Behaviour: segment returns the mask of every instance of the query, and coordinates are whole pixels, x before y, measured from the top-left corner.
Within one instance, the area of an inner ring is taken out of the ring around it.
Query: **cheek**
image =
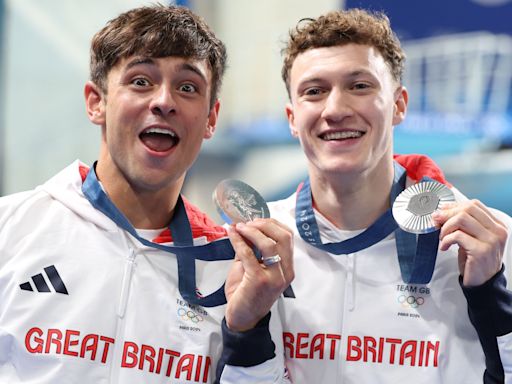
[[[321,107],[318,103],[314,105],[304,105],[297,109],[294,115],[294,123],[297,130],[300,134],[304,134],[304,131],[307,131],[313,128],[315,124],[319,119],[321,115]]]
[[[303,151],[308,158],[311,158],[315,150],[314,149],[313,141],[311,137],[311,133],[308,131],[304,131],[306,130],[302,129],[298,131],[298,139]]]
[[[113,108],[107,111],[106,120],[105,135],[108,145],[112,148],[116,148],[121,146],[129,140],[134,135],[130,132],[134,124],[134,117],[127,114],[126,111],[123,111]]]
[[[197,113],[191,116],[190,117],[190,123],[192,126],[205,127],[207,124],[208,119],[208,115]]]
[[[377,130],[379,133],[379,135],[383,135],[388,129],[388,127],[391,128],[393,119],[393,104],[387,103],[381,100],[376,99],[373,103],[368,104],[364,107],[358,109],[360,115],[371,125],[373,130]]]
[[[208,130],[209,118],[209,113],[195,113],[189,117],[188,124],[186,124],[190,127],[195,127],[194,132],[195,130],[195,136],[196,136],[201,139],[203,139],[207,134]]]

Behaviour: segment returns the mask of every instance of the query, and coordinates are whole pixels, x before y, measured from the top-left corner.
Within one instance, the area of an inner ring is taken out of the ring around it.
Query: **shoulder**
[[[0,271],[13,255],[12,250],[20,245],[23,238],[31,234],[35,229],[39,229],[47,216],[48,198],[47,194],[39,190],[33,190],[10,195],[0,198]]]
[[[0,210],[2,211],[8,208],[9,207],[16,206],[22,203],[28,199],[36,193],[36,191],[34,190],[29,190],[27,191],[26,191],[15,193],[1,197],[0,198]]]
[[[29,212],[31,208],[39,201],[44,198],[46,194],[39,190],[31,190],[8,195],[0,198],[0,229],[3,229],[6,224],[11,220],[13,220],[21,214]]]
[[[66,190],[68,184],[70,184],[68,173],[75,167],[69,166],[46,182],[32,190],[13,194],[0,198],[0,235],[5,235],[5,231],[20,229],[20,226],[25,227],[33,227],[40,224],[49,210],[53,206],[55,201],[60,201],[58,194]],[[66,184],[62,182],[63,174],[67,177]],[[80,180],[80,177],[76,171],[75,179]]]

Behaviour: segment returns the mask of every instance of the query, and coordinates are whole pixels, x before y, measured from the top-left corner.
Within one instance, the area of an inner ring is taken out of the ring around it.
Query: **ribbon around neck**
[[[183,299],[192,304],[208,307],[220,306],[226,303],[224,291],[224,285],[214,292],[206,296],[198,296],[195,269],[195,260],[210,261],[230,260],[234,258],[235,253],[228,238],[217,240],[204,245],[193,245],[192,233],[182,198],[179,196],[172,219],[169,225],[173,240],[173,246],[165,245],[152,242],[139,236],[137,232],[128,220],[111,201],[102,188],[97,178],[95,170],[96,163],[91,168],[82,186],[82,192],[95,209],[99,210],[113,221],[121,228],[126,231],[143,245],[165,251],[176,255],[178,268],[179,290]]]
[[[297,199],[295,215],[296,226],[302,239],[312,246],[332,254],[337,255],[354,253],[372,246],[379,242],[394,232],[399,264],[403,282],[410,284],[428,284],[433,276],[439,241],[439,230],[427,234],[417,235],[406,232],[400,228],[393,217],[391,207],[387,210],[369,227],[361,233],[344,241],[332,243],[322,243],[318,226],[316,221],[313,207],[311,189],[309,179],[306,179],[297,193]],[[390,207],[398,195],[405,189],[406,177],[405,169],[394,161],[394,178],[390,195]],[[420,182],[431,180],[428,178],[423,178]]]

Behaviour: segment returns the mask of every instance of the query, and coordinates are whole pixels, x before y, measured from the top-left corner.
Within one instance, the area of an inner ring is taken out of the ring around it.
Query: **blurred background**
[[[187,178],[184,194],[220,222],[211,201],[211,194],[217,183],[224,178],[237,178],[249,183],[267,199],[282,198],[293,192],[306,173],[305,159],[297,141],[290,136],[284,112],[287,96],[280,77],[281,61],[280,51],[290,29],[303,17],[314,17],[333,9],[358,7],[385,11],[402,41],[408,58],[404,82],[410,93],[409,113],[405,122],[395,128],[395,153],[423,153],[430,156],[444,169],[448,180],[467,195],[512,215],[512,0],[460,0],[424,2],[398,2],[394,0],[345,1],[335,0],[184,0],[171,2],[189,7],[204,18],[228,47],[229,65],[221,94],[221,108],[219,124],[214,138],[206,142],[202,152]],[[83,87],[88,78],[89,45],[92,35],[118,13],[152,1],[118,0],[89,0],[85,3],[62,0],[0,0],[0,195],[26,190],[42,183],[77,158],[89,164],[97,158],[100,130],[88,121],[84,108]]]

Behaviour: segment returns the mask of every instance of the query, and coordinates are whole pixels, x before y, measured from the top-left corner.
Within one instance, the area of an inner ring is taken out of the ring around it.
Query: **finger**
[[[444,224],[450,219],[457,216],[462,212],[465,212],[474,217],[481,225],[489,230],[494,230],[498,226],[505,227],[504,223],[497,219],[486,206],[477,200],[472,200],[446,207],[433,213],[433,219],[439,224]]]
[[[458,214],[450,218],[445,222],[441,228],[440,235],[441,241],[446,236],[459,230],[469,235],[478,239],[483,240],[488,239],[491,234],[489,230],[480,222],[473,216],[466,211],[460,211]]]
[[[497,218],[489,208],[484,204],[480,201],[476,199],[472,200],[472,201],[484,211],[491,219],[494,223],[503,227],[503,228],[507,228],[507,226],[504,222]]]
[[[445,222],[441,228],[440,237],[442,239],[448,234],[456,231],[461,230],[483,242],[488,243],[498,244],[503,248],[508,236],[508,231],[506,227],[501,221],[496,219],[488,209],[481,209],[483,205],[476,200],[460,206],[458,210],[452,210],[451,214],[457,213],[449,218]]]
[[[271,218],[258,218],[246,224],[248,224],[256,225],[257,226],[266,223],[272,223],[277,226],[281,227],[283,229],[291,232],[291,231],[290,227],[283,223],[275,219]]]
[[[492,275],[500,268],[503,253],[498,242],[483,242],[459,230],[447,235],[440,244],[440,250],[447,250],[450,246],[455,244],[459,245],[459,266],[461,267],[467,262],[467,258],[470,257],[473,262],[477,262],[481,265],[493,265]]]
[[[277,245],[279,249],[283,254],[280,253],[281,256],[288,256],[291,254],[293,243],[293,232],[289,227],[282,223],[274,219],[259,219],[254,221],[246,224],[254,228],[258,228],[264,235],[272,239]]]
[[[279,254],[277,254],[273,256],[263,257],[261,259],[264,266],[268,268],[272,268],[274,265],[276,269],[278,267],[280,262],[281,262],[281,258]]]
[[[259,263],[253,251],[244,238],[232,227],[228,227],[228,232],[229,238],[233,247],[235,251],[235,259],[241,260],[243,267],[247,270],[253,270],[260,267]]]
[[[260,229],[253,226],[248,225],[244,223],[237,223],[235,227],[237,232],[247,241],[253,244],[261,253],[263,257],[273,256],[273,255],[277,254],[277,247],[276,242],[271,238],[263,233]]]
[[[442,251],[446,251],[453,245],[457,244],[458,246],[466,251],[473,251],[478,245],[478,240],[465,232],[460,230],[456,230],[447,234],[442,238],[440,237],[439,249]]]
[[[260,219],[246,224],[251,228],[255,228],[259,231],[251,234],[263,235],[268,240],[270,238],[274,246],[272,253],[268,254],[262,250],[262,255],[265,257],[271,256],[278,254],[281,258],[281,266],[286,276],[287,280],[291,281],[293,278],[293,233],[287,226],[273,219]],[[261,250],[257,239],[251,237],[250,240]],[[265,241],[263,237],[260,241]]]
[[[502,260],[501,253],[489,243],[480,242],[459,231],[449,235],[448,241],[454,244],[464,244],[458,250],[458,262],[460,274],[463,276],[463,284],[466,286],[475,286],[480,285],[486,282],[500,270],[502,265]]]

